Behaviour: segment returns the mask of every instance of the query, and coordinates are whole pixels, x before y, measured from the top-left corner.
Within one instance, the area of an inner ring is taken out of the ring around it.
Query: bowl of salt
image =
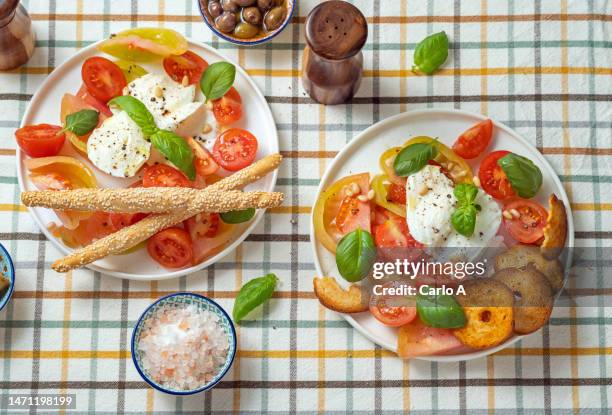
[[[217,303],[206,297],[193,293],[181,292],[162,297],[149,306],[140,317],[134,329],[131,343],[132,359],[139,374],[150,386],[162,392],[174,395],[189,395],[211,389],[221,380],[231,367],[236,353],[236,332],[230,317]]]

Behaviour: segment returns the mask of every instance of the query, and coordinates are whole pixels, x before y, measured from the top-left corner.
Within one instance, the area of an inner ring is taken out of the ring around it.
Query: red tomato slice
[[[402,186],[392,182],[389,186],[387,194],[387,199],[388,201],[403,205],[406,205],[406,190],[405,186]]]
[[[156,164],[145,168],[142,183],[142,187],[191,187],[191,183],[187,177],[180,171],[170,166],[163,164]]]
[[[195,53],[187,50],[183,55],[170,55],[163,60],[163,65],[165,72],[175,81],[181,83],[184,76],[187,76],[189,80],[189,84],[195,84],[199,82],[203,72],[205,71],[208,66],[208,62]]]
[[[193,255],[192,243],[188,233],[184,229],[178,228],[168,228],[158,233],[149,239],[147,243],[147,250],[150,256],[162,266],[168,268],[179,268],[183,267],[191,262]]]
[[[88,91],[91,95],[105,104],[113,98],[122,94],[123,88],[127,86],[127,82],[125,76],[119,67],[111,61],[105,58],[96,56],[87,59],[83,64],[81,72],[83,80],[86,86]]]
[[[192,241],[195,241],[201,238],[211,238],[215,236],[219,230],[220,218],[219,213],[201,213],[185,221],[185,227],[190,236]]]
[[[543,229],[545,227],[548,215],[546,209],[536,202],[530,200],[520,199],[516,199],[505,204],[504,210],[511,212],[515,210],[521,215],[517,218],[508,219],[503,216],[503,222],[507,230],[513,238],[522,243],[529,244],[536,243],[544,236]]]
[[[359,227],[360,228],[369,231],[371,218],[370,215],[370,203],[360,201],[355,197],[345,197],[342,201],[338,212],[335,218],[336,227],[344,235],[351,232]]]
[[[258,147],[257,139],[249,132],[245,130],[236,128],[232,128],[224,132],[217,137],[213,149],[213,157],[218,164],[223,168],[229,171],[238,171],[251,164],[255,158]]]
[[[221,124],[230,124],[239,120],[242,116],[242,103],[240,95],[234,87],[231,87],[229,91],[221,98],[213,101],[213,113],[217,121]]]
[[[112,225],[115,229],[119,230],[125,227],[130,226],[138,222],[149,215],[145,213],[109,213],[109,220]]]
[[[465,348],[453,334],[452,330],[448,329],[434,328],[426,326],[418,319],[414,319],[411,323],[400,328],[398,335],[398,355],[403,358],[407,358],[457,352]]]
[[[375,243],[377,247],[386,248],[422,248],[423,246],[412,237],[404,218],[396,217],[387,220],[382,224],[377,227],[374,237]]]
[[[80,88],[77,92],[76,96],[81,99],[87,104],[99,111],[99,112],[107,117],[109,117],[113,115],[108,106],[103,102],[97,99],[90,94],[85,84],[82,84]]]
[[[57,155],[63,146],[65,139],[65,133],[58,134],[63,127],[46,124],[40,124],[38,125],[31,125],[22,127],[15,132],[16,141],[20,148],[30,157],[47,157]]]
[[[387,326],[396,327],[402,326],[409,323],[415,319],[417,314],[416,306],[408,305],[414,303],[407,297],[380,295],[372,295],[370,302],[370,312],[376,319]],[[397,281],[391,281],[383,284],[382,288],[390,288],[401,284]]]
[[[196,172],[199,176],[208,176],[215,173],[219,170],[219,166],[207,149],[201,146],[196,140],[189,136],[185,138],[194,153],[194,164]]]
[[[477,157],[484,152],[489,145],[492,137],[493,124],[491,120],[487,119],[475,125],[459,136],[453,145],[453,150],[460,156],[466,159],[472,159]]]
[[[509,154],[509,151],[494,151],[485,157],[481,163],[478,175],[483,189],[490,195],[496,199],[503,200],[515,197],[517,197],[506,175],[503,170],[498,164],[498,160],[508,154]]]

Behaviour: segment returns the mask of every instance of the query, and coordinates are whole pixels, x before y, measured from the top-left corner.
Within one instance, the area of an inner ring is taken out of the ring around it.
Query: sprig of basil
[[[460,304],[456,301],[454,297],[447,295],[423,295],[419,294],[416,299],[417,312],[421,321],[428,326],[436,328],[459,328],[465,326],[467,320]]]
[[[502,169],[506,175],[513,189],[520,197],[528,199],[534,197],[541,187],[543,179],[541,171],[532,161],[525,157],[513,153],[509,153],[497,161],[498,164]]]
[[[272,295],[275,289],[278,280],[275,274],[270,273],[262,277],[256,278],[243,285],[238,294],[235,300],[232,313],[233,319],[237,323],[245,317],[248,313],[268,300]]]
[[[397,155],[393,165],[395,173],[399,176],[408,176],[421,170],[428,162],[436,157],[438,152],[434,139],[430,142],[424,143],[418,143],[412,144],[402,149]]]
[[[67,131],[70,131],[78,136],[82,136],[89,133],[97,126],[99,119],[99,115],[98,111],[91,109],[84,109],[77,112],[67,115],[64,128],[58,133],[58,135]]]
[[[191,147],[187,144],[183,138],[170,131],[164,130],[159,130],[150,137],[152,143],[168,160],[184,173],[191,180],[195,180],[195,170],[193,161],[194,157]]]
[[[144,104],[134,97],[127,95],[114,97],[108,104],[110,106],[116,106],[127,113],[130,117],[139,127],[145,136],[146,137],[150,137],[159,131],[159,130],[152,115]]]
[[[449,42],[446,33],[443,31],[428,36],[424,39],[416,46],[414,54],[414,63],[413,70],[419,70],[424,73],[430,75],[442,65],[446,60],[448,56]]]
[[[367,276],[376,258],[376,250],[373,239],[370,233],[359,228],[347,234],[340,240],[336,249],[336,263],[341,276],[349,282],[358,282]]]
[[[236,71],[235,66],[227,62],[217,62],[208,66],[202,75],[200,82],[200,88],[207,100],[214,100],[222,97],[227,93],[234,83]]]
[[[461,183],[454,188],[454,194],[457,201],[457,207],[451,216],[451,223],[454,229],[463,236],[469,237],[473,235],[475,227],[477,212],[482,208],[474,203],[478,194],[478,189],[473,184]]]
[[[256,210],[253,208],[248,208],[248,209],[232,211],[220,213],[220,216],[223,222],[230,224],[236,224],[246,222],[253,218],[255,214]]]

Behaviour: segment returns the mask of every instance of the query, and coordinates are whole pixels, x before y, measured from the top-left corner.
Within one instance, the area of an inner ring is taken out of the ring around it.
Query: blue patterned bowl
[[[140,317],[134,329],[131,342],[131,347],[132,359],[138,372],[147,383],[154,388],[165,393],[176,395],[189,395],[201,392],[213,388],[224,376],[231,366],[235,358],[237,342],[235,328],[231,319],[224,309],[211,299],[195,293],[181,292],[162,297],[149,306]],[[219,321],[228,337],[229,347],[226,360],[216,376],[210,381],[193,390],[183,390],[169,389],[159,384],[149,377],[142,367],[141,362],[142,354],[137,348],[144,323],[150,316],[160,308],[169,305],[185,305],[194,304],[201,310],[206,310],[215,314],[219,317]]]
[[[9,301],[12,295],[14,287],[14,283],[15,273],[14,266],[10,256],[8,252],[2,244],[0,244],[0,272],[5,278],[9,279],[10,283],[8,290],[4,294],[0,299],[0,310],[2,310]]]

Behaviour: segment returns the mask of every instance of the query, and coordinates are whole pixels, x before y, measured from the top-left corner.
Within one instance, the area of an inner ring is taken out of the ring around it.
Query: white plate
[[[232,125],[251,131],[259,139],[258,160],[266,155],[278,152],[278,136],[276,126],[270,109],[265,99],[253,81],[243,69],[215,49],[200,43],[189,41],[189,48],[209,62],[226,61],[232,62],[237,67],[235,86],[241,95],[244,108],[248,108],[239,122]],[[113,256],[98,261],[88,266],[90,269],[117,277],[138,280],[157,280],[179,277],[202,269],[214,263],[233,250],[247,237],[264,215],[264,210],[259,210],[251,222],[236,228],[232,242],[220,252],[196,266],[177,270],[169,270],[162,267],[149,257],[144,248],[130,254]],[[65,93],[75,94],[81,84],[81,66],[84,60],[92,56],[106,56],[96,49],[99,42],[81,50],[54,70],[45,80],[33,97],[25,113],[20,126],[43,123],[58,124],[60,117],[60,105],[62,97]],[[51,209],[31,208],[30,211],[45,236],[54,243],[63,254],[68,254],[72,250],[64,245],[48,231],[47,224],[58,219]],[[25,154],[18,150],[17,157],[18,180],[21,190],[37,190],[28,179],[28,173],[24,166]],[[276,184],[277,170],[246,189],[272,191]],[[90,163],[86,161],[96,175],[101,187],[118,186],[117,180],[99,171]],[[150,72],[164,73],[161,63],[143,66]],[[62,152],[71,154],[82,160],[67,141]]]
[[[487,118],[482,115],[459,110],[435,109],[427,109],[407,112],[388,118],[370,127],[358,135],[337,155],[329,166],[319,185],[317,196],[326,188],[337,180],[348,175],[364,172],[379,173],[379,156],[386,150],[392,147],[400,146],[411,137],[425,135],[439,138],[442,143],[450,146],[459,135],[470,127]],[[491,145],[487,151],[508,150],[529,158],[542,170],[544,178],[542,187],[536,200],[544,206],[548,206],[547,196],[554,192],[563,202],[567,210],[568,220],[568,246],[574,246],[574,229],[569,201],[562,185],[555,172],[538,150],[508,127],[494,120],[494,133]],[[376,320],[371,314],[367,312],[353,315],[343,314],[344,318],[361,333],[376,344],[395,352],[397,348],[397,330],[383,325]],[[312,243],[316,269],[319,275],[334,276],[342,284],[349,285],[339,275],[335,262],[335,257],[316,241],[313,222],[311,217],[310,239]],[[495,352],[509,346],[519,340],[522,336],[514,336],[502,344],[496,347],[464,354],[429,356],[416,358],[422,360],[446,362],[475,359]],[[479,165],[481,160],[477,159],[472,165]]]

